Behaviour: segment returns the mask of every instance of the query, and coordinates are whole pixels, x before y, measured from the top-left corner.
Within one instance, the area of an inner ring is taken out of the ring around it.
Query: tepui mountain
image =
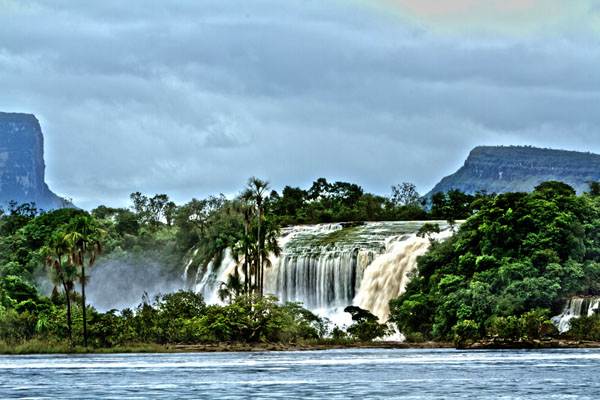
[[[589,189],[588,181],[600,181],[600,155],[586,152],[546,149],[527,146],[481,146],[473,149],[470,153],[463,166],[453,174],[443,178],[427,195],[457,189],[469,194],[484,190],[490,193],[523,192],[532,192],[536,186],[545,181],[560,181],[572,186],[579,194]]]
[[[11,200],[18,203],[35,202],[37,207],[45,210],[49,210],[67,207],[75,207],[72,203],[52,192],[45,181],[44,140],[39,122],[33,114],[0,112],[0,204],[5,208]]]

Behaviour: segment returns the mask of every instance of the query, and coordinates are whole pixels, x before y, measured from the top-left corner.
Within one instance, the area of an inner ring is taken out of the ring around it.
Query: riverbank
[[[459,349],[475,350],[484,349],[546,349],[569,348],[600,348],[600,342],[580,340],[562,339],[528,340],[518,340],[514,341],[510,340],[491,339],[472,343],[470,343],[456,347]]]
[[[397,349],[420,348],[426,349],[439,348],[453,348],[454,344],[447,342],[432,342],[416,343],[385,341],[376,341],[372,342],[329,343],[221,343],[204,344],[186,345],[176,345],[166,346],[167,349],[171,350],[189,352],[249,352],[272,351],[310,351],[340,349],[361,349],[366,348]]]
[[[491,339],[457,346],[449,342],[424,342],[420,343],[389,341],[359,342],[310,342],[288,343],[214,343],[192,344],[135,344],[110,348],[90,348],[86,350],[82,346],[77,346],[70,350],[68,346],[62,343],[48,343],[32,341],[17,345],[8,345],[0,342],[0,355],[57,354],[108,354],[131,353],[168,353],[261,352],[286,351],[318,351],[338,349],[420,349],[453,348],[460,350],[513,349],[546,349],[569,348],[600,348],[600,342],[578,340],[558,339],[523,341],[516,341]]]
[[[52,354],[86,354],[147,353],[180,353],[203,352],[254,352],[277,351],[313,351],[337,349],[366,349],[370,348],[391,349],[397,349],[420,348],[424,349],[443,348],[453,348],[454,344],[447,342],[431,342],[417,343],[382,341],[366,342],[320,342],[276,343],[214,343],[192,344],[135,344],[110,348],[92,348],[86,349],[80,346],[75,346],[71,351],[65,343],[48,343],[36,341],[30,341],[16,345],[9,345],[5,343],[0,343],[0,354],[7,355]]]

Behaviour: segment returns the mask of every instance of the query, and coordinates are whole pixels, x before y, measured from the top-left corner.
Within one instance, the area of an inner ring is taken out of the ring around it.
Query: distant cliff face
[[[522,192],[530,192],[539,184],[546,181],[555,180],[569,184],[580,193],[588,189],[587,181],[600,181],[600,155],[580,152],[536,148],[532,147],[501,146],[499,147],[477,147],[473,149],[462,167],[455,173],[442,179],[432,190],[428,195],[439,192],[445,192],[451,189],[458,189],[466,193],[473,194],[480,190],[485,190],[489,193]]]
[[[53,193],[48,187],[44,180],[45,168],[43,153],[44,151],[43,136],[38,120],[32,114],[8,113],[0,113],[0,202],[4,207],[11,199],[19,203],[28,202],[35,202],[38,208],[48,210],[65,207],[74,207],[71,203]]]

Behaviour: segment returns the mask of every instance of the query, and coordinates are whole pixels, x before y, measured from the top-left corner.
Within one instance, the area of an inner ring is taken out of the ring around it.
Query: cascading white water
[[[189,275],[188,277],[188,275],[190,266],[191,266],[194,260],[194,258],[197,254],[198,253],[198,249],[195,249],[189,257],[189,259],[186,263],[186,264],[182,278],[183,280],[183,282],[188,282]]]
[[[417,256],[424,255],[430,244],[429,240],[413,234],[403,240],[396,240],[390,239],[386,241],[386,249],[385,253],[376,258],[366,271],[362,279],[362,283],[353,304],[370,311],[382,321],[387,321],[389,316],[389,301],[403,293],[406,285],[410,280],[409,274],[414,271],[417,264]],[[442,240],[450,236],[453,231],[447,230],[433,237],[438,240]]]
[[[220,261],[218,268],[215,268],[215,264],[212,260],[206,267],[206,271],[198,270],[196,278],[196,292],[201,293],[204,297],[207,303],[219,303],[220,301],[217,292],[221,283],[225,281],[229,275],[233,273],[238,264],[231,256],[231,252],[228,248]]]
[[[598,313],[600,306],[600,297],[574,297],[569,299],[563,313],[551,319],[552,323],[556,326],[560,333],[566,333],[570,328],[570,323],[571,319],[578,318],[583,315],[587,316],[591,316],[596,313]]]
[[[342,248],[325,249],[321,248],[316,251],[297,253],[283,253],[276,267],[266,273],[269,277],[265,290],[274,293],[283,301],[302,301],[309,309],[319,309],[344,306],[349,304],[360,286],[362,272],[369,263],[379,254],[379,250],[346,249]]]
[[[369,310],[385,322],[389,314],[388,301],[401,293],[408,280],[407,274],[416,267],[416,258],[425,252],[429,245],[429,240],[416,237],[416,232],[426,222],[374,222],[356,226],[348,226],[344,224],[325,224],[289,227],[282,230],[280,245],[282,252],[280,257],[270,257],[271,267],[265,270],[265,293],[274,293],[281,301],[300,301],[308,308],[330,318],[335,322],[349,322],[349,316],[341,311],[347,306],[353,304]],[[241,265],[235,263],[227,252],[218,271],[211,262],[205,271],[198,271],[196,290],[203,293],[208,302],[217,301],[216,290],[236,269],[241,276]],[[445,223],[438,221],[444,231],[435,238],[442,239],[452,234]]]

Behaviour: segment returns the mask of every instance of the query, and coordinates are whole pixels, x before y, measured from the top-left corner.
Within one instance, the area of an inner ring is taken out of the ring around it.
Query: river
[[[47,399],[236,399],[256,398],[319,399],[360,399],[391,398],[418,399],[494,398],[517,399],[600,399],[600,349],[461,351],[446,349],[348,349],[341,350],[294,352],[77,355],[0,356],[0,398]]]

